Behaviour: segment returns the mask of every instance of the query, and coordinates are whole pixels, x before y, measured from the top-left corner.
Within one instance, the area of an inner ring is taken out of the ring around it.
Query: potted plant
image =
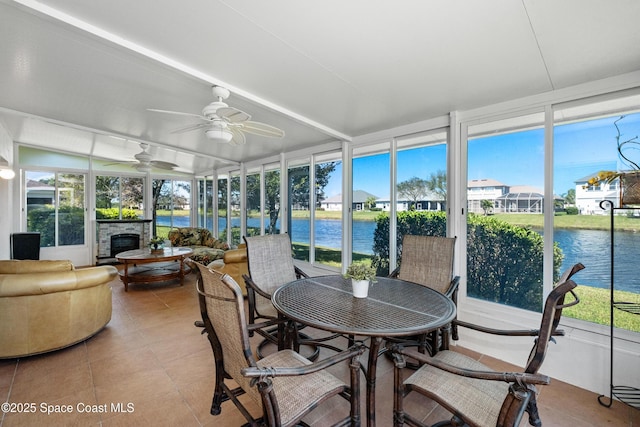
[[[359,298],[363,298],[367,297],[370,283],[376,283],[376,269],[368,263],[362,262],[354,262],[347,268],[346,273],[342,276],[345,278],[350,278],[352,283],[354,297]]]
[[[637,135],[626,140],[622,140],[622,133],[618,123],[626,117],[623,115],[614,121],[614,125],[617,133],[616,138],[616,144],[619,158],[626,169],[614,171],[602,171],[590,179],[585,187],[601,183],[610,183],[619,178],[620,183],[620,208],[624,205],[640,204],[640,166],[637,161],[632,160],[630,156],[640,148],[640,142]]]
[[[152,253],[163,252],[163,248],[164,240],[165,239],[155,236],[149,240],[151,251]]]

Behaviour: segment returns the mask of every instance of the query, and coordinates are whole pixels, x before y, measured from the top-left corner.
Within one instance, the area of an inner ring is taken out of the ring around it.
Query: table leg
[[[123,284],[124,282],[125,292],[128,292],[128,264],[125,260],[124,267],[124,275],[122,278]]]
[[[184,258],[182,258],[179,260],[180,264],[179,271],[180,285],[183,286],[184,282],[184,275],[185,277],[184,270]]]
[[[380,337],[373,337],[371,343],[369,351],[368,364],[366,375],[366,391],[367,427],[375,427],[375,405],[376,372],[377,364],[377,360],[379,356],[379,352],[383,339]]]

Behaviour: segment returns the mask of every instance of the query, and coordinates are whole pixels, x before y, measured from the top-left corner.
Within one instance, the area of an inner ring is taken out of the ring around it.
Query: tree
[[[95,193],[96,199],[96,208],[112,208],[112,201],[118,197],[119,189],[119,177],[111,176],[96,176],[96,181],[95,185],[96,189]]]
[[[447,190],[447,180],[446,171],[442,170],[438,170],[437,172],[431,173],[430,178],[426,181],[428,190],[440,196],[441,200],[446,200]]]
[[[326,199],[325,195],[324,190],[329,181],[331,177],[331,173],[335,171],[336,166],[338,162],[325,162],[327,163],[317,164],[316,166],[315,175],[316,207],[320,207],[322,201]]]
[[[574,205],[575,203],[575,188],[570,188],[563,196],[564,200],[565,198],[565,203],[570,205]]]
[[[142,178],[136,177],[122,177],[121,200],[121,208],[140,209],[143,203],[144,196],[143,195],[144,187]]]
[[[483,209],[484,213],[485,216],[489,214],[493,207],[493,203],[489,200],[486,199],[482,200],[481,201],[481,208]]]
[[[411,201],[410,209],[414,209],[418,201],[424,199],[428,193],[428,183],[427,181],[417,177],[413,177],[397,184],[397,190],[400,197],[407,199]]]
[[[152,182],[152,232],[153,236],[157,236],[157,211],[159,204],[161,198],[163,194],[167,192],[164,179],[153,179]]]
[[[372,196],[369,196],[365,201],[365,203],[368,209],[374,208],[376,205],[376,197]]]

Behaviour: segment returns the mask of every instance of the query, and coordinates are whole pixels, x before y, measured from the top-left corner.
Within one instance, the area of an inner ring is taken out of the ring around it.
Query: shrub
[[[485,300],[535,311],[541,311],[542,295],[543,239],[541,235],[527,228],[513,225],[492,217],[470,214],[467,219],[467,295]],[[397,257],[399,261],[402,238],[405,234],[446,236],[446,216],[444,212],[428,212],[412,211],[398,213],[397,245],[398,249]],[[376,267],[379,275],[387,275],[389,268],[389,250],[388,243],[389,217],[380,216],[376,219],[377,227],[374,233],[374,255],[372,264]],[[559,247],[554,242],[554,281],[559,277],[559,270],[563,256]]]
[[[118,208],[96,208],[96,219],[119,219],[120,211]],[[126,209],[122,209],[122,219],[138,219],[138,213],[134,210],[124,208]]]
[[[58,245],[75,245],[84,243],[84,217],[85,213],[83,208],[67,206],[61,206],[58,210],[58,230],[59,232]],[[28,212],[27,219],[27,230],[35,232],[40,232],[40,247],[51,247],[55,245],[55,207],[48,205],[43,205],[36,207],[31,207]]]
[[[567,215],[578,215],[579,213],[579,212],[578,208],[574,206],[564,208]]]

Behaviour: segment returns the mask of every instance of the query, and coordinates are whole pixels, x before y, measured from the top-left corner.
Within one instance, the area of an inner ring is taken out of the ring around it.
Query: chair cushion
[[[425,364],[405,380],[404,384],[413,386],[429,397],[439,397],[439,401],[446,407],[446,402],[456,402],[454,406],[446,408],[452,411],[456,411],[473,420],[477,425],[496,426],[501,407],[509,391],[509,384],[501,381],[487,381],[458,376]],[[462,354],[452,351],[440,351],[433,358],[461,368],[483,371],[494,371],[483,364]]]
[[[290,376],[276,377],[272,379],[275,393],[280,408],[282,425],[287,425],[301,417],[319,402],[330,396],[337,394],[348,386],[325,369],[312,374],[300,376]],[[257,362],[258,367],[292,367],[308,365],[312,363],[296,352],[289,350],[283,350],[265,357]]]

